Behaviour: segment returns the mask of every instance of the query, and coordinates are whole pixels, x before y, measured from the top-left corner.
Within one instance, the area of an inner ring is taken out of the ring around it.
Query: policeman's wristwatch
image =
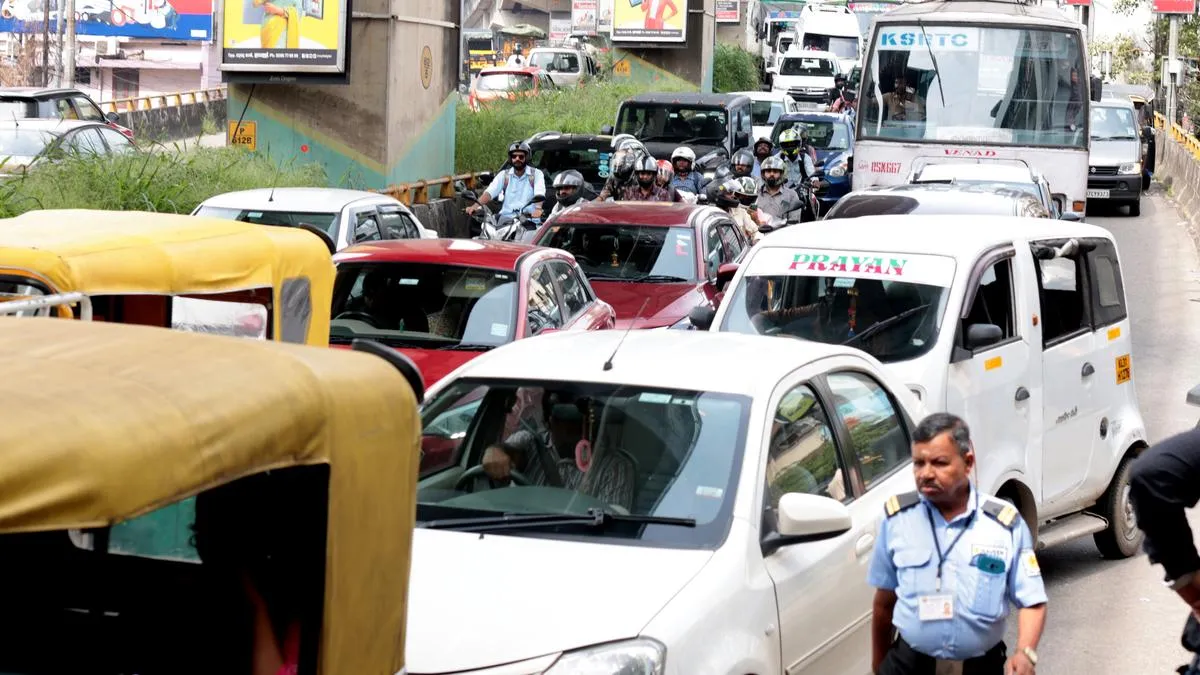
[[[1032,665],[1036,666],[1038,661],[1038,657],[1036,652],[1033,648],[1026,646],[1021,649],[1021,653],[1023,654],[1028,658]]]

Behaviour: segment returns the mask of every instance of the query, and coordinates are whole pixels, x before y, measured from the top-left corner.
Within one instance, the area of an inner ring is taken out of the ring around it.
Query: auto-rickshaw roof
[[[331,465],[321,672],[394,673],[402,666],[404,617],[419,454],[420,423],[414,394],[402,375],[384,360],[362,353],[111,323],[0,316],[0,394],[5,402],[0,440],[0,533],[100,527],[139,515],[241,477],[288,466],[324,464]]]
[[[309,277],[315,288],[331,282],[335,273],[327,246],[315,235],[302,229],[259,225],[223,219],[163,213],[81,210],[34,210],[12,218],[0,220],[0,270],[21,270],[51,284],[53,292],[79,291],[94,295],[143,293],[164,294],[216,293],[277,286],[283,278]]]

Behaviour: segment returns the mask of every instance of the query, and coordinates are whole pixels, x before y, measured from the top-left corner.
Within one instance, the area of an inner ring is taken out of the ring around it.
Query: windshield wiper
[[[439,350],[456,351],[487,351],[495,348],[498,345],[459,343],[438,348]]]
[[[585,275],[590,280],[619,280],[626,281],[630,279],[622,276],[599,273],[585,273]]]
[[[943,108],[945,106],[944,93],[937,60],[932,50],[929,38],[924,26],[921,18],[917,18],[918,27],[922,30],[923,37],[939,87],[939,94]]]
[[[565,525],[577,525],[600,529],[604,529],[616,523],[627,523],[665,525],[694,528],[697,524],[694,518],[679,518],[642,515],[629,515],[615,514],[596,509],[589,509],[587,515],[551,514],[506,514],[489,517],[459,518],[427,521],[417,526],[429,529],[446,529],[475,532],[528,529],[544,527],[555,527]]]
[[[878,333],[890,326],[895,324],[929,307],[929,303],[911,308],[891,317],[878,322],[869,327],[862,332],[851,337],[841,343],[844,346],[856,341],[869,337]]]
[[[634,278],[628,279],[628,281],[636,282],[653,283],[687,282],[689,280],[685,278],[672,275],[650,274]]]

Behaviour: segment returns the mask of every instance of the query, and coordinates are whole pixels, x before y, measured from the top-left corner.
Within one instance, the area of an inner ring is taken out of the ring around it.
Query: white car
[[[770,138],[775,124],[779,118],[783,115],[801,110],[800,106],[790,97],[786,93],[777,91],[766,92],[760,91],[734,92],[751,98],[752,136],[752,141],[762,138]]]
[[[781,58],[777,67],[772,68],[772,91],[784,92],[798,103],[802,110],[826,110],[830,102],[830,92],[834,86],[834,79],[836,75],[844,73],[835,54],[826,51],[800,50],[794,44],[791,50]]]
[[[439,452],[444,459],[420,476],[409,591],[406,666],[412,675],[452,673],[721,675],[870,672],[870,617],[873,593],[865,578],[887,497],[914,490],[909,435],[922,414],[918,401],[871,357],[857,350],[808,342],[726,334],[651,330],[559,334],[522,340],[479,356],[433,387],[422,410],[423,453]],[[492,486],[479,465],[487,445],[541,435],[546,411],[554,421],[556,445],[529,443],[529,470],[558,472],[560,488],[521,476],[511,487]],[[733,355],[734,362],[714,363],[718,354]]]
[[[1061,195],[1056,199],[1045,176],[1036,169],[1024,164],[1010,164],[998,161],[927,163],[919,166],[910,173],[907,184],[943,184],[976,185],[1014,189],[1034,196],[1052,217],[1079,221],[1078,215],[1069,211],[1064,212],[1065,196]]]
[[[394,198],[381,193],[333,188],[293,187],[280,187],[231,192],[211,197],[200,204],[190,215],[208,216],[261,224],[283,226],[309,226],[323,231],[333,242],[336,250],[367,241],[386,239],[438,238],[437,232],[423,226],[409,208]]]
[[[693,323],[713,330],[785,336],[862,348],[881,361],[933,410],[946,410],[966,418],[978,440],[977,481],[984,491],[1015,502],[1041,548],[1091,533],[1106,558],[1136,555],[1141,541],[1127,494],[1131,463],[1148,442],[1133,383],[1131,332],[1116,241],[1108,230],[1080,223],[1039,218],[923,214],[862,217],[812,223],[768,234],[743,260],[714,318],[694,309]]]

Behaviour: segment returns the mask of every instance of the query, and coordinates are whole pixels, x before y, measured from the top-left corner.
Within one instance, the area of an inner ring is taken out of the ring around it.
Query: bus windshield
[[[859,138],[892,139],[908,142],[965,142],[985,144],[1087,148],[1088,135],[1086,72],[1080,31],[1064,29],[1008,28],[935,24],[914,25],[886,24],[876,26],[872,56],[863,76],[859,107]]]

